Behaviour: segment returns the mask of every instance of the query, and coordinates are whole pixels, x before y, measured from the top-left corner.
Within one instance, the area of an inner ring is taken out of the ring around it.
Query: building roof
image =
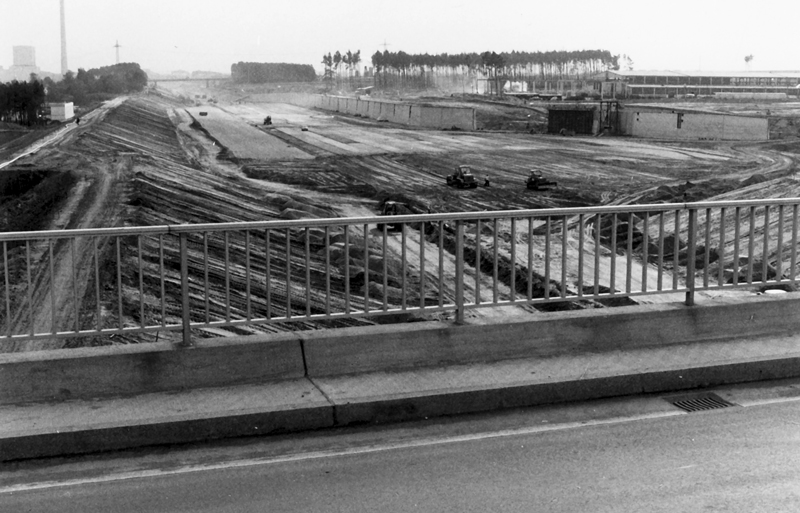
[[[621,78],[625,78],[643,76],[652,76],[665,77],[669,76],[680,77],[725,77],[748,78],[800,78],[800,71],[775,71],[771,70],[767,71],[722,71],[700,70],[689,71],[679,70],[615,70],[606,72],[609,77],[614,76]]]

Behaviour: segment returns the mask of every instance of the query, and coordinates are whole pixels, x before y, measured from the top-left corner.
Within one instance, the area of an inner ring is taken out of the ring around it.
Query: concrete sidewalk
[[[125,397],[0,405],[0,460],[8,460],[102,451],[149,445],[192,442],[220,438],[309,430],[358,423],[394,422],[419,418],[633,394],[667,392],[725,384],[800,376],[800,336],[783,335],[730,341],[708,341],[662,347],[631,348],[612,351],[463,364],[407,370],[371,372],[323,377],[292,378],[255,384],[142,394]]]

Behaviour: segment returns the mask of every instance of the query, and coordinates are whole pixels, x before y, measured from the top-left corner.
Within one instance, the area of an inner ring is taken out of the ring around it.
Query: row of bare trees
[[[322,63],[324,67],[324,71],[323,80],[330,83],[342,84],[343,75],[349,81],[356,77],[360,77],[359,66],[362,61],[360,49],[355,52],[348,50],[343,54],[337,50],[335,53],[323,55]],[[344,67],[344,73],[341,72]]]
[[[395,52],[379,51],[372,55],[372,63],[375,69],[376,87],[428,87],[436,83],[439,77],[464,78],[474,78],[479,76],[496,79],[539,81],[565,79],[582,79],[602,71],[619,69],[620,55],[612,55],[608,50],[580,50],[574,51],[521,52],[516,51],[499,53],[487,51],[482,53],[438,54],[409,54],[402,51]]]

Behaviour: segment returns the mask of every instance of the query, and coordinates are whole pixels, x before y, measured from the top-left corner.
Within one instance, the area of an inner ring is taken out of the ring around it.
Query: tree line
[[[147,75],[137,63],[121,63],[113,65],[91,69],[87,71],[82,68],[76,74],[71,71],[67,72],[60,82],[55,82],[48,78],[44,78],[44,84],[47,90],[47,101],[52,102],[73,102],[78,105],[84,105],[97,101],[103,101],[120,95],[142,91],[146,87],[148,79]]]
[[[0,121],[22,124],[28,126],[36,123],[45,101],[45,89],[41,81],[35,80],[28,82],[20,82],[15,80],[9,83],[0,83]]]
[[[46,103],[72,102],[78,105],[85,105],[93,102],[106,100],[122,94],[126,94],[143,90],[147,83],[147,74],[135,63],[120,63],[87,71],[81,68],[75,73],[68,71],[58,83],[47,77],[40,81],[34,73],[28,82],[13,81],[5,84],[0,83],[0,120],[29,126],[44,121],[42,114]]]
[[[613,55],[607,50],[552,51],[540,52],[520,52],[516,51],[499,53],[491,51],[454,54],[409,54],[402,51],[390,52],[385,50],[376,52],[371,59],[375,70],[376,86],[392,87],[397,86],[414,86],[427,87],[434,84],[439,77],[449,77],[454,78],[475,77],[480,75],[494,79],[536,81],[585,78],[601,71],[619,69],[619,55]]]
[[[342,79],[342,68],[344,68],[344,74],[348,80],[360,76],[359,66],[362,61],[360,49],[355,52],[347,50],[344,54],[337,50],[334,54],[329,53],[323,56],[322,62],[324,71],[323,76],[324,81],[330,83],[335,82],[340,83]]]
[[[313,66],[305,64],[273,63],[239,62],[231,65],[231,77],[234,82],[239,83],[269,83],[292,82],[312,82],[316,80],[317,76]]]

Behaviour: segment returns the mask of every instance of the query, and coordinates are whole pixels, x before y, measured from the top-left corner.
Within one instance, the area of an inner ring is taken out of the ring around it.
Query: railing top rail
[[[142,227],[128,227],[0,233],[0,241],[15,241],[70,238],[81,236],[93,236],[97,237],[194,233],[245,230],[279,229],[354,226],[387,222],[387,216],[377,216],[346,218],[311,218],[292,220],[279,220],[248,222],[165,225]],[[414,222],[465,221],[473,221],[489,218],[542,218],[547,217],[642,212],[665,212],[685,210],[728,207],[733,208],[738,207],[742,208],[787,205],[800,205],[800,198],[769,199],[683,203],[644,204],[638,205],[609,205],[603,206],[521,210],[510,210],[404,215],[391,216],[391,223]]]

